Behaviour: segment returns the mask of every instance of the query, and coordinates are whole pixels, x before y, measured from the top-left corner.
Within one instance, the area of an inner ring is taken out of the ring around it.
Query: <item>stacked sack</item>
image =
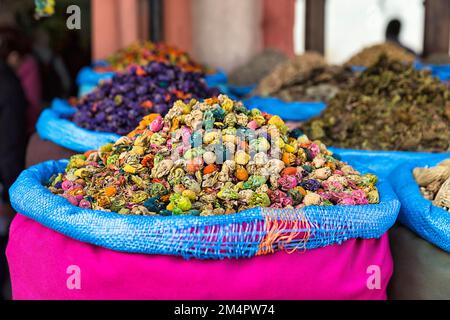
[[[124,298],[174,299],[211,298],[349,298],[386,299],[385,291],[392,272],[392,263],[386,233],[396,219],[400,205],[389,186],[372,174],[362,174],[330,151],[319,141],[312,141],[298,130],[290,131],[280,117],[247,108],[241,103],[222,95],[201,101],[177,101],[165,116],[150,114],[130,133],[117,141],[65,160],[42,163],[23,172],[10,191],[12,205],[20,213],[13,224],[8,255],[15,297],[64,298]],[[58,261],[58,267],[69,260],[90,270],[87,280],[91,285],[82,291],[60,290],[61,276],[48,261]],[[370,290],[366,283],[366,267],[374,262],[381,267],[380,290]],[[40,261],[45,273],[27,267],[30,261]],[[287,270],[293,265],[300,266],[293,272],[284,272],[273,278],[278,269]],[[327,265],[328,278],[319,277],[322,265]],[[37,288],[36,283],[48,283],[45,288]],[[330,284],[337,288],[331,292],[327,289]],[[347,261],[357,261],[350,269]],[[305,285],[307,279],[315,279],[313,283]],[[287,254],[298,250],[303,253],[292,255]],[[214,290],[221,283],[222,290]],[[105,267],[112,271],[104,273]],[[305,289],[298,290],[301,283]]]

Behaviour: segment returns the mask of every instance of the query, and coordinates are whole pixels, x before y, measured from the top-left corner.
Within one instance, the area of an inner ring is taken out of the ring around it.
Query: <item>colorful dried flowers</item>
[[[71,118],[74,123],[83,128],[95,131],[116,133],[120,135],[126,135],[137,126],[144,116],[150,113],[156,113],[164,115],[173,103],[180,99],[186,102],[193,98],[198,99],[218,95],[218,90],[208,88],[205,82],[203,73],[195,72],[186,72],[175,66],[159,62],[152,62],[144,66],[133,66],[128,71],[116,74],[111,81],[104,82],[94,91],[83,97],[75,104],[76,112]],[[162,118],[152,120],[152,130],[159,131],[162,125]]]
[[[146,116],[136,130],[116,142],[89,153],[72,157],[65,172],[52,178],[49,185],[51,191],[66,198],[73,204],[85,208],[118,212],[122,214],[157,215],[200,215],[204,216],[229,214],[255,207],[288,208],[302,208],[308,205],[358,205],[378,202],[377,177],[370,174],[362,175],[334,155],[319,141],[312,141],[298,131],[289,132],[280,118],[255,109],[247,110],[243,104],[222,95],[200,102],[193,100],[189,102],[176,101],[164,118],[152,115]],[[231,119],[247,119],[248,121],[225,121]]]

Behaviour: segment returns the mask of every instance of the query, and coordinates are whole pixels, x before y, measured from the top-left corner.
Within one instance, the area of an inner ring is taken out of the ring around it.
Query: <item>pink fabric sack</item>
[[[246,259],[205,260],[187,260],[178,257],[122,253],[74,240],[47,228],[36,222],[18,214],[11,225],[7,254],[10,270],[14,299],[219,299],[386,299],[386,288],[393,272],[393,264],[387,234],[378,239],[353,239],[338,245],[288,254],[284,252]]]

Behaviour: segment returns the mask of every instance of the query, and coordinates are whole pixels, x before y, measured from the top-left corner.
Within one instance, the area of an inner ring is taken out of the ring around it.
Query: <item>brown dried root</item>
[[[436,196],[435,201],[434,199],[433,204],[437,206],[442,207],[445,209],[450,210],[450,178],[448,178],[441,187],[439,191]]]
[[[450,166],[437,165],[439,166],[428,168],[415,168],[413,171],[413,175],[415,179],[419,186],[426,187],[433,183],[441,183],[450,177]]]

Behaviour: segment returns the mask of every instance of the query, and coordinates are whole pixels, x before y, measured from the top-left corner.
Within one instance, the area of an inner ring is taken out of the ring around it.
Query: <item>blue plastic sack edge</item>
[[[401,203],[401,208],[399,216],[399,221],[427,241],[450,253],[450,213],[443,209],[432,204],[432,202],[424,198],[421,193],[418,185],[415,180],[412,172],[414,168],[419,167],[434,166],[441,160],[435,159],[427,159],[429,160],[414,161],[398,166],[390,176],[389,180]]]
[[[59,105],[56,110],[52,107],[44,110],[41,114],[37,122],[36,127],[38,135],[44,140],[48,140],[58,145],[77,152],[85,152],[91,150],[96,149],[105,144],[117,141],[121,137],[115,133],[96,132],[78,127],[75,123],[63,118],[63,114],[57,111],[66,108],[68,113],[70,109],[70,106],[63,107]],[[58,104],[63,103],[59,100]]]
[[[319,115],[326,108],[326,104],[323,102],[287,102],[275,97],[268,97],[254,96],[243,101],[247,108],[257,108],[262,111],[271,114],[280,116],[283,120],[290,121],[304,121]]]
[[[10,190],[11,203],[16,211],[54,230],[77,240],[123,252],[182,256],[186,258],[215,259],[253,257],[258,251],[261,239],[267,232],[265,228],[265,217],[262,208],[255,208],[231,215],[207,217],[184,216],[172,217],[121,215],[116,213],[83,209],[72,205],[65,199],[52,193],[44,186],[52,175],[63,172],[67,164],[67,160],[45,162],[23,171]],[[379,182],[380,203],[375,205],[347,206],[310,206],[301,211],[310,223],[311,234],[309,239],[303,249],[312,249],[340,243],[353,238],[379,238],[395,223],[400,208],[400,204],[388,182]],[[210,236],[211,230],[216,230],[220,236],[216,244],[205,240],[205,236]],[[276,216],[282,217],[298,210],[280,209]],[[296,242],[284,245],[286,250],[300,245]]]

